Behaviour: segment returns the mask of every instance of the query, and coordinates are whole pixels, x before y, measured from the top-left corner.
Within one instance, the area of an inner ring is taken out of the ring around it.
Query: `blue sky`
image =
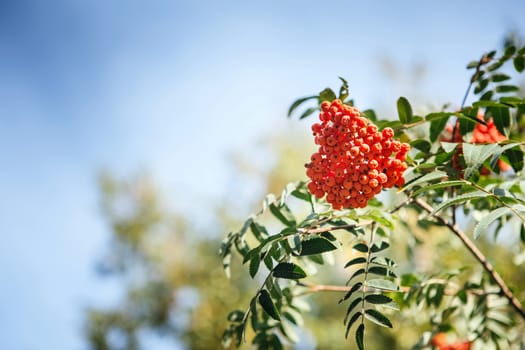
[[[287,107],[297,97],[314,93],[328,85],[338,87],[338,75],[348,78],[358,108],[377,107],[386,114],[393,113],[397,97],[404,94],[421,107],[448,102],[459,104],[468,80],[465,64],[491,48],[498,48],[505,31],[516,30],[525,36],[525,24],[520,16],[525,12],[525,1],[350,1],[324,2],[302,1],[82,1],[72,0],[38,1],[0,1],[0,234],[0,349],[85,349],[81,331],[82,307],[107,303],[113,296],[115,288],[99,281],[92,268],[110,238],[97,207],[96,173],[105,168],[122,175],[148,171],[177,208],[193,216],[200,210],[194,203],[216,203],[225,195],[232,178],[227,162],[231,152],[257,150],[258,141],[282,129],[307,129],[307,124],[285,119]],[[394,83],[387,78],[380,62],[386,57],[399,68],[399,79]],[[423,82],[410,80],[411,67],[417,63],[427,67]]]

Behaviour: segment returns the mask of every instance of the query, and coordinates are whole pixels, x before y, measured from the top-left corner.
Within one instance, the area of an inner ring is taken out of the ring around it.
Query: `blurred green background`
[[[394,117],[397,96],[407,96],[419,111],[460,103],[469,78],[465,65],[486,51],[499,47],[508,33],[525,34],[520,14],[525,10],[523,1],[436,2],[342,1],[323,3],[308,1],[267,2],[159,1],[5,1],[0,2],[0,194],[0,230],[3,240],[0,249],[0,349],[128,349],[218,348],[227,311],[245,305],[254,288],[243,269],[235,271],[231,282],[224,277],[217,254],[220,238],[256,209],[265,192],[279,193],[286,182],[304,178],[303,165],[311,149],[309,123],[285,119],[288,106],[298,97],[318,92],[328,85],[338,87],[338,76],[346,77],[358,108],[373,108],[383,117]],[[345,347],[342,322],[343,312],[337,305],[338,296],[323,294],[312,296],[312,312],[298,349]],[[425,320],[416,320],[414,326],[383,335],[401,349],[416,337]],[[509,267],[501,273],[520,280]]]

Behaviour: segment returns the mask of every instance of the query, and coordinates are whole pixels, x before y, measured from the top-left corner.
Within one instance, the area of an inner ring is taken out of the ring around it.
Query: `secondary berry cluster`
[[[382,189],[404,185],[403,172],[407,169],[406,154],[411,149],[409,145],[393,139],[394,131],[387,127],[381,131],[369,120],[361,116],[357,108],[345,105],[339,99],[332,102],[325,101],[321,105],[320,122],[312,125],[315,142],[319,147],[318,151],[311,156],[311,162],[306,164],[306,173],[311,181],[308,185],[309,191],[318,198],[326,197],[326,201],[331,204],[334,209],[351,208],[364,208],[370,199],[380,193]]]

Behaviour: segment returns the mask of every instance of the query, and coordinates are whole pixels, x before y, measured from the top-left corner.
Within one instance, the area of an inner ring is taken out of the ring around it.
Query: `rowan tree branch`
[[[433,208],[426,202],[420,199],[414,199],[414,203],[432,216],[439,222],[445,226],[457,237],[461,240],[464,245],[478,261],[493,280],[499,287],[502,295],[507,298],[510,304],[525,322],[525,312],[519,300],[515,297],[499,274],[495,271],[493,266],[484,255],[463,231],[454,223],[449,222],[439,215],[433,213]]]

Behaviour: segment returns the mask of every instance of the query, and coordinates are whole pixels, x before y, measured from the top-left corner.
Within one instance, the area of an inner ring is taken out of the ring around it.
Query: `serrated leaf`
[[[262,289],[259,295],[259,296],[258,300],[263,309],[269,316],[278,321],[280,321],[280,316],[278,311],[268,291],[264,289]]]
[[[366,310],[365,311],[365,317],[369,320],[381,326],[389,328],[392,328],[392,325],[389,319],[380,312],[374,309],[368,309]]]
[[[368,251],[368,246],[366,244],[362,243],[358,243],[354,245],[353,248],[354,249],[360,252],[367,253]]]
[[[435,172],[429,173],[408,182],[401,190],[401,191],[405,191],[417,185],[439,179],[442,179],[447,176],[446,172],[441,171],[437,171]]]
[[[485,192],[481,191],[475,191],[457,196],[446,201],[437,206],[432,213],[432,215],[440,211],[453,205],[462,203],[467,202],[467,201],[477,199],[484,198],[488,195]]]
[[[464,172],[464,178],[466,179],[470,178],[475,171],[480,168],[483,163],[490,157],[496,153],[500,150],[500,146],[496,144],[492,144],[476,145],[467,143],[463,143],[463,153],[465,162],[467,166]]]
[[[303,269],[299,266],[293,263],[281,262],[274,268],[273,272],[273,276],[278,278],[293,279],[298,279],[305,278],[307,275]]]
[[[357,345],[359,350],[364,350],[364,324],[360,324],[356,331],[355,338],[356,336],[356,343]]]
[[[364,257],[357,257],[349,261],[345,264],[344,268],[346,268],[353,265],[357,264],[361,264],[366,263],[367,259]]]
[[[465,181],[459,180],[453,180],[451,181],[446,181],[434,184],[432,184],[424,186],[417,190],[412,193],[412,196],[416,196],[422,193],[437,189],[444,188],[462,186],[470,187],[469,186]]]
[[[319,237],[314,238],[302,241],[302,247],[300,255],[303,256],[310,255],[319,254],[337,249],[336,246],[326,239]]]
[[[408,100],[404,97],[400,97],[397,101],[397,107],[399,119],[401,123],[406,124],[411,122],[413,114],[412,108]]]
[[[507,207],[500,207],[490,212],[481,219],[475,227],[474,230],[474,234],[473,232],[474,239],[477,239],[481,233],[482,234],[490,225],[490,224],[502,216],[506,215],[510,213],[511,213],[511,209]]]
[[[385,279],[372,279],[367,281],[367,285],[370,287],[386,291],[399,291],[399,289],[397,285],[393,282],[389,280]]]

